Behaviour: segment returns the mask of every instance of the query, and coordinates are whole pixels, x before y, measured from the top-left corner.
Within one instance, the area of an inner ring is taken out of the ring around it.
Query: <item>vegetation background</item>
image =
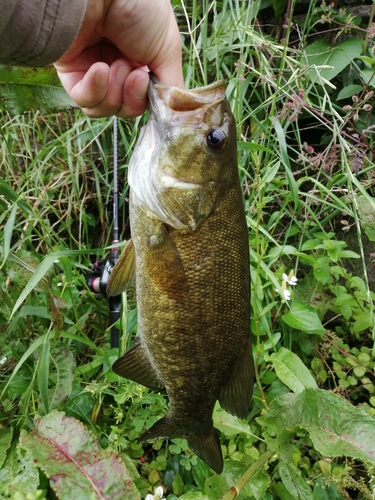
[[[216,475],[188,449],[183,438],[141,445],[136,439],[167,410],[167,398],[114,375],[111,368],[119,350],[111,349],[107,300],[90,292],[85,279],[93,260],[105,257],[111,237],[113,164],[112,119],[91,120],[74,110],[49,70],[35,71],[0,68],[0,304],[0,497],[17,500],[62,499],[161,499],[318,500],[375,499],[375,344],[373,246],[375,239],[374,145],[374,3],[282,0],[173,0],[183,42],[186,88],[205,85],[223,77],[228,83],[227,94],[237,121],[239,166],[249,231],[252,289],[252,329],[257,383],[251,411],[244,421],[215,408],[214,423],[220,431],[225,464],[223,475]],[[123,240],[129,237],[126,172],[132,149],[146,116],[132,121],[119,121],[120,220]],[[136,301],[132,289],[123,299],[121,351],[128,347],[136,333]]]

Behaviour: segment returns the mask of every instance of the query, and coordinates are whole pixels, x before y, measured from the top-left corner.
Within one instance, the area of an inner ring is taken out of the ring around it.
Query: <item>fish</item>
[[[140,437],[141,442],[161,438],[185,437],[189,447],[219,475],[223,470],[223,459],[218,430],[214,427],[212,415],[217,399],[223,409],[241,418],[246,418],[250,407],[254,382],[254,369],[250,333],[250,299],[248,234],[237,160],[235,120],[225,95],[226,84],[223,80],[188,91],[164,84],[151,77],[148,91],[149,119],[142,129],[129,164],[128,181],[130,187],[129,206],[131,237],[110,275],[107,292],[108,296],[120,294],[135,282],[138,313],[138,342],[113,364],[113,372],[156,391],[166,389],[170,405],[168,412]]]

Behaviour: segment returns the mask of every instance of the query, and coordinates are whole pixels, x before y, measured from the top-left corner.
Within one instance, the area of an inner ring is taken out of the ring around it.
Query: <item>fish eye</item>
[[[206,140],[208,147],[213,150],[217,151],[222,150],[225,146],[227,141],[225,140],[227,139],[225,134],[224,133],[221,129],[214,129],[207,135]]]

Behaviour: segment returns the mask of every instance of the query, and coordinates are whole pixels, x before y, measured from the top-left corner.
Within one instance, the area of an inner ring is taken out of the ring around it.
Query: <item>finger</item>
[[[149,84],[149,79],[148,68],[136,68],[130,73],[125,82],[123,89],[123,96],[121,108],[116,112],[117,116],[125,118],[139,116],[145,111],[147,103],[147,95]]]
[[[88,101],[86,105],[82,106],[83,111],[87,116],[94,117],[110,116],[116,114],[123,104],[123,89],[127,79],[132,70],[132,66],[129,62],[122,59],[119,59],[112,64],[109,69],[109,75],[105,95],[99,100]]]
[[[184,82],[182,70],[182,46],[180,34],[175,19],[173,11],[169,4],[169,22],[164,39],[161,37],[161,50],[159,50],[155,59],[148,64],[149,68],[155,75],[160,82],[181,88],[184,88]]]
[[[123,65],[121,61],[117,61],[110,67],[110,75],[107,88],[107,92],[104,98],[93,106],[89,107],[83,107],[83,111],[88,117],[95,118],[117,114],[115,115],[125,118],[135,117],[140,115],[145,111],[147,100],[147,93],[149,82],[148,72],[139,68],[132,70],[130,64],[126,62]]]
[[[182,71],[181,69],[182,65],[182,61],[176,62],[176,60],[171,60],[162,63],[161,65],[157,66],[150,64],[150,69],[159,81],[182,89],[184,88],[184,81]]]
[[[83,70],[71,71],[67,68],[60,69],[60,65],[56,65],[58,75],[65,89],[76,104],[81,108],[94,106],[102,101],[107,92],[110,73],[110,69],[108,65],[104,63],[96,63],[91,65],[87,71]]]

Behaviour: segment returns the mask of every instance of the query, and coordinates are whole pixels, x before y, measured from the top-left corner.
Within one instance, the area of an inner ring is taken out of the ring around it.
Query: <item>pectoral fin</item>
[[[147,268],[147,274],[160,290],[161,293],[165,293],[172,298],[176,300],[182,300],[187,297],[188,287],[188,283],[183,264],[175,244],[165,225],[160,225],[155,235],[149,238],[149,242],[145,254],[144,264]]]
[[[247,348],[243,350],[242,356],[238,360],[235,366],[231,377],[228,382],[221,391],[219,398],[220,405],[228,412],[240,418],[246,418],[248,413],[252,396],[254,381],[254,366],[250,340],[249,339]]]
[[[146,353],[142,348],[141,344],[138,344],[128,351],[113,364],[112,369],[116,374],[122,377],[127,378],[147,387],[154,390],[161,390],[164,386],[164,382],[160,379],[152,366]]]
[[[129,241],[121,254],[113,269],[108,281],[107,288],[107,296],[109,297],[119,295],[134,284],[135,280],[135,252],[132,240]]]

